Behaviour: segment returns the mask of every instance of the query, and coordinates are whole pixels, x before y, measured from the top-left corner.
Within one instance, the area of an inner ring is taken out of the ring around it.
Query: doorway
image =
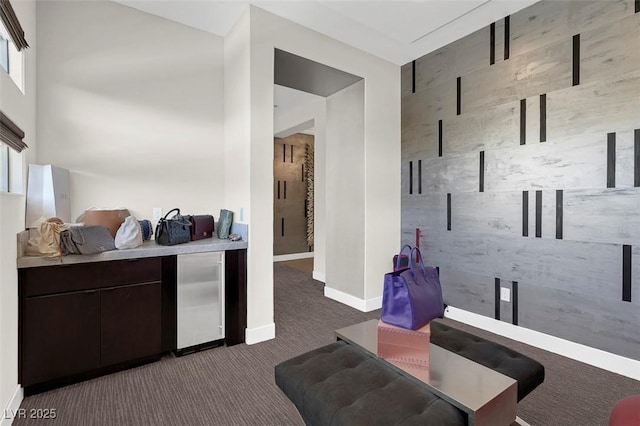
[[[274,261],[292,261],[313,256],[313,278],[325,283],[327,202],[331,201],[333,206],[343,190],[327,192],[327,183],[333,184],[337,176],[327,177],[327,150],[329,145],[334,155],[341,155],[342,147],[335,146],[343,143],[358,144],[358,135],[354,139],[350,127],[363,127],[362,121],[352,119],[345,127],[342,118],[328,121],[328,113],[338,111],[338,107],[328,108],[331,99],[341,99],[332,101],[332,105],[341,105],[348,100],[334,97],[345,89],[362,82],[362,78],[275,48],[274,91],[274,215]],[[291,191],[292,179],[306,189],[307,198],[289,199],[296,196]],[[361,111],[364,97],[363,91],[358,102],[343,115],[348,120],[352,117],[351,110]],[[297,216],[290,219],[285,209],[287,204],[291,205]],[[296,264],[308,271],[310,260]],[[337,165],[351,169],[350,165],[332,162],[332,166]],[[287,169],[289,173],[277,171],[279,167]],[[332,135],[331,140],[327,139],[328,130]],[[352,149],[346,148],[345,152],[349,154]],[[362,162],[361,155],[355,162]],[[291,241],[297,234],[296,243]]]

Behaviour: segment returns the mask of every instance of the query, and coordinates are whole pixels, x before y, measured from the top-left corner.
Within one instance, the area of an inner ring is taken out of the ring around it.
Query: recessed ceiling
[[[206,0],[115,0],[119,3],[224,37],[247,6],[251,4],[369,53],[399,65],[407,63],[536,2],[536,0],[452,0],[392,1],[388,0],[374,1],[255,1],[251,2]]]

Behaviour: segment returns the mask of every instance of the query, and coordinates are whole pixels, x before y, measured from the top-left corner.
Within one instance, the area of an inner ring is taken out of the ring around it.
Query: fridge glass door
[[[224,338],[224,251],[181,255],[177,255],[177,345],[179,349],[201,344]]]

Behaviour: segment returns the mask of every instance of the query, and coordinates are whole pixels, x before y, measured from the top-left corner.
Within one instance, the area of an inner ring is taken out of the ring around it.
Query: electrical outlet
[[[163,217],[163,213],[162,208],[153,208],[153,222],[156,223]]]
[[[509,288],[501,287],[500,297],[501,301],[508,302],[510,302],[510,290]]]

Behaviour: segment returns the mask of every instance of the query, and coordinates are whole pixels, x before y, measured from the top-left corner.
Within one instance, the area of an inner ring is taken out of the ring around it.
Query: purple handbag
[[[413,330],[420,328],[435,318],[441,318],[444,314],[444,307],[440,282],[436,268],[424,266],[420,251],[417,247],[412,249],[409,258],[410,267],[385,274],[382,307],[382,322]],[[415,263],[414,251],[419,254],[419,264]],[[404,250],[406,246],[399,252],[398,261]],[[395,268],[399,268],[397,262]]]

